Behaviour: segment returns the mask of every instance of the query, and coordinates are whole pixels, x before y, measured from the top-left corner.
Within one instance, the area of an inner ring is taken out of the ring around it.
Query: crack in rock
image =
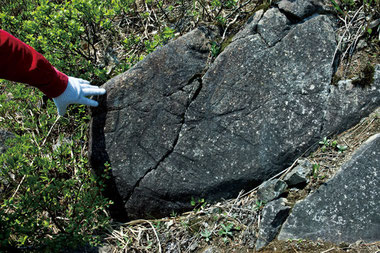
[[[189,80],[186,86],[190,85],[194,82],[198,82],[198,85],[196,85],[195,91],[190,94],[190,98],[187,103],[184,111],[181,115],[181,119],[180,123],[181,125],[178,130],[176,137],[173,141],[173,143],[172,148],[165,153],[157,162],[155,166],[146,171],[144,175],[138,180],[137,181],[133,187],[131,192],[130,193],[125,199],[126,202],[130,201],[129,200],[133,195],[135,191],[140,185],[141,181],[149,174],[153,171],[155,171],[173,152],[174,151],[180,137],[180,134],[182,129],[185,122],[185,116],[188,109],[191,103],[196,99],[200,92],[202,88],[202,74],[197,73]],[[204,73],[205,71],[201,72]]]

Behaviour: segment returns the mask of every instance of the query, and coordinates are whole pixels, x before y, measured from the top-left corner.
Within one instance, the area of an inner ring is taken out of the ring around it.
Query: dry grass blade
[[[344,19],[340,18],[344,23],[345,24],[343,28],[344,30],[343,34],[342,34],[338,44],[335,50],[334,54],[332,58],[332,66],[334,65],[335,59],[338,52],[339,51],[341,50],[342,44],[343,41],[346,40],[350,41],[351,35],[351,28],[352,28],[358,14],[362,12],[363,6],[361,6],[354,14],[353,16],[347,24],[347,19],[351,17],[348,15],[346,15]],[[344,59],[346,55],[346,52],[351,48],[352,44],[352,43],[348,46],[343,46],[347,48],[345,53],[341,56],[341,59]]]
[[[58,116],[53,124],[50,128],[48,132],[41,145],[41,146],[45,146],[43,145],[47,142],[46,141],[50,135],[56,124],[60,118],[62,116]]]
[[[152,223],[149,221],[146,222],[151,226],[154,233],[156,237],[158,244],[158,248],[160,253],[162,252],[161,243],[156,230]]]

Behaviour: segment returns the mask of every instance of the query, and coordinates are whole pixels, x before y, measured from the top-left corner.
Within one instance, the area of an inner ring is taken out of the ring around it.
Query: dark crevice
[[[288,32],[287,33],[279,39],[272,45],[269,45],[267,41],[264,38],[258,30],[257,33],[260,38],[264,43],[267,47],[266,49],[269,49],[274,47],[284,39],[294,27],[290,25],[288,28],[287,28],[283,30]]]
[[[266,48],[266,49],[270,48],[274,46],[279,42],[281,41],[276,42],[273,46],[270,46],[267,42],[262,36],[258,30],[257,33],[257,34],[263,43],[265,44]]]
[[[295,25],[303,22],[306,18],[302,19],[299,17],[293,14],[282,9],[278,8],[279,11],[286,16],[286,17],[290,22],[293,25]]]
[[[316,10],[305,16],[306,17],[301,18],[291,13],[279,8],[276,8],[283,14],[284,14],[290,23],[288,28],[284,29],[288,31],[284,36],[272,45],[269,45],[257,29],[256,30],[256,34],[258,34],[260,38],[267,46],[267,48],[271,48],[275,46],[279,43],[295,28],[300,24],[304,23],[314,17],[320,15],[324,15],[317,10],[317,7]]]
[[[301,17],[300,17],[294,14],[280,8],[278,8],[279,11],[286,16],[286,17],[290,22],[292,25],[296,25],[301,24],[305,22],[314,16],[322,14],[326,14],[318,10],[318,7],[314,6],[315,8],[316,9],[305,16]]]
[[[180,123],[181,125],[178,130],[177,133],[176,137],[173,142],[172,148],[168,150],[167,151],[157,162],[154,166],[148,169],[143,176],[139,178],[133,187],[131,192],[124,198],[125,202],[129,201],[129,200],[133,195],[135,191],[140,185],[141,181],[150,173],[158,168],[173,152],[178,142],[181,131],[183,126],[185,122],[185,116],[188,109],[191,103],[196,99],[200,92],[202,88],[202,74],[196,74],[188,81],[187,85],[189,85],[195,81],[199,81],[199,85],[192,95],[188,102],[184,111],[181,115],[181,119]]]
[[[92,118],[90,125],[90,134],[88,134],[94,138],[90,138],[89,143],[89,159],[94,173],[101,179],[104,174],[105,168],[105,163],[110,161],[110,159],[106,149],[105,133],[104,131],[107,114],[106,110],[107,106],[107,96],[103,95],[98,98],[99,103],[99,107],[92,108],[92,114],[97,116]],[[123,208],[123,199],[118,190],[114,179],[111,174],[109,178],[104,179],[104,182],[107,187],[103,190],[103,195],[114,202],[114,204],[110,206],[108,210],[113,218],[121,222],[123,222],[127,220],[128,215]]]
[[[334,56],[333,55],[334,59],[332,59],[332,79],[331,79],[332,81],[337,71],[340,64],[340,57],[341,53],[340,50],[337,50],[336,54]]]
[[[221,113],[215,114],[214,117],[220,117],[232,115],[237,113],[245,111],[248,108],[244,107],[242,108],[233,110]]]

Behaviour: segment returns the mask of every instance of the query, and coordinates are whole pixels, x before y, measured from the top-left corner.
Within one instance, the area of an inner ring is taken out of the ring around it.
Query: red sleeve
[[[50,64],[46,58],[45,58],[31,47],[3,30],[0,30],[0,78],[18,82],[26,83],[36,87],[39,89],[49,97],[53,98],[62,94],[66,89],[68,81],[68,76],[57,70]]]

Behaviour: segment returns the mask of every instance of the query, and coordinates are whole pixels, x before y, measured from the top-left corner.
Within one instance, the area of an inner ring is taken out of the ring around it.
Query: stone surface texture
[[[115,208],[124,210],[127,218],[160,217],[192,208],[190,204],[192,198],[205,198],[208,203],[234,197],[242,190],[250,190],[287,167],[307,149],[325,136],[342,131],[355,124],[380,104],[380,79],[378,75],[371,86],[348,89],[331,86],[333,72],[333,56],[337,45],[335,34],[333,18],[328,15],[315,13],[302,20],[290,19],[274,6],[251,20],[252,25],[226,48],[209,67],[207,62],[213,34],[206,28],[198,29],[174,41],[152,53],[133,68],[106,83],[107,95],[101,98],[100,107],[94,110],[91,126],[90,161],[96,171],[100,172],[108,160],[112,168],[112,180],[109,184],[109,194],[117,203]]]
[[[309,181],[309,177],[312,172],[312,167],[313,165],[307,160],[300,160],[297,166],[290,171],[284,178],[285,183],[290,187],[308,183]]]
[[[90,160],[95,171],[100,172],[104,169],[104,163],[110,161],[112,168],[113,184],[108,191],[108,195],[116,201],[117,208],[122,208],[134,194],[143,178],[155,170],[173,151],[183,125],[184,115],[191,101],[195,98],[201,87],[200,75],[204,72],[209,52],[209,42],[213,35],[209,29],[199,28],[152,53],[130,70],[108,81],[104,86],[107,91],[107,96],[100,99],[100,106],[93,111],[93,117],[91,125]],[[163,194],[154,198],[155,192],[160,193],[160,188],[156,189],[152,192],[147,188],[142,188],[148,191],[156,202],[165,212],[180,209],[183,204],[168,201]],[[137,217],[143,215],[139,212],[150,212],[149,207],[142,210],[137,209],[124,215]],[[171,184],[174,178],[165,176],[155,179],[163,184]],[[145,199],[140,200],[149,206]],[[153,211],[157,208],[152,205]]]
[[[301,0],[281,0],[278,4],[279,9],[285,12],[290,14],[299,19],[302,19],[308,16],[309,16],[315,12],[317,7],[317,1]]]
[[[267,203],[272,200],[277,198],[282,194],[284,193],[287,188],[287,184],[282,180],[276,179],[272,179],[274,180],[269,180],[260,185],[257,191],[258,199],[264,202],[265,203]]]
[[[286,198],[280,198],[269,203],[264,207],[262,215],[262,220],[260,224],[259,233],[255,248],[259,250],[269,244],[277,235],[283,223],[288,216],[290,210],[290,206],[286,206]]]
[[[281,13],[279,9],[275,8],[272,8],[266,11],[260,21],[258,22],[257,29],[258,34],[259,34],[264,42],[270,47],[274,46],[278,42],[287,34],[290,29],[290,22],[285,15]]]
[[[367,242],[380,241],[380,194],[379,190],[380,186],[380,133],[371,138],[358,149],[350,160],[342,166],[341,170],[330,180],[315,192],[302,201],[296,203],[288,219],[284,224],[278,237],[280,240],[293,239],[308,239],[315,240],[320,239],[325,241],[350,243],[360,240]]]

